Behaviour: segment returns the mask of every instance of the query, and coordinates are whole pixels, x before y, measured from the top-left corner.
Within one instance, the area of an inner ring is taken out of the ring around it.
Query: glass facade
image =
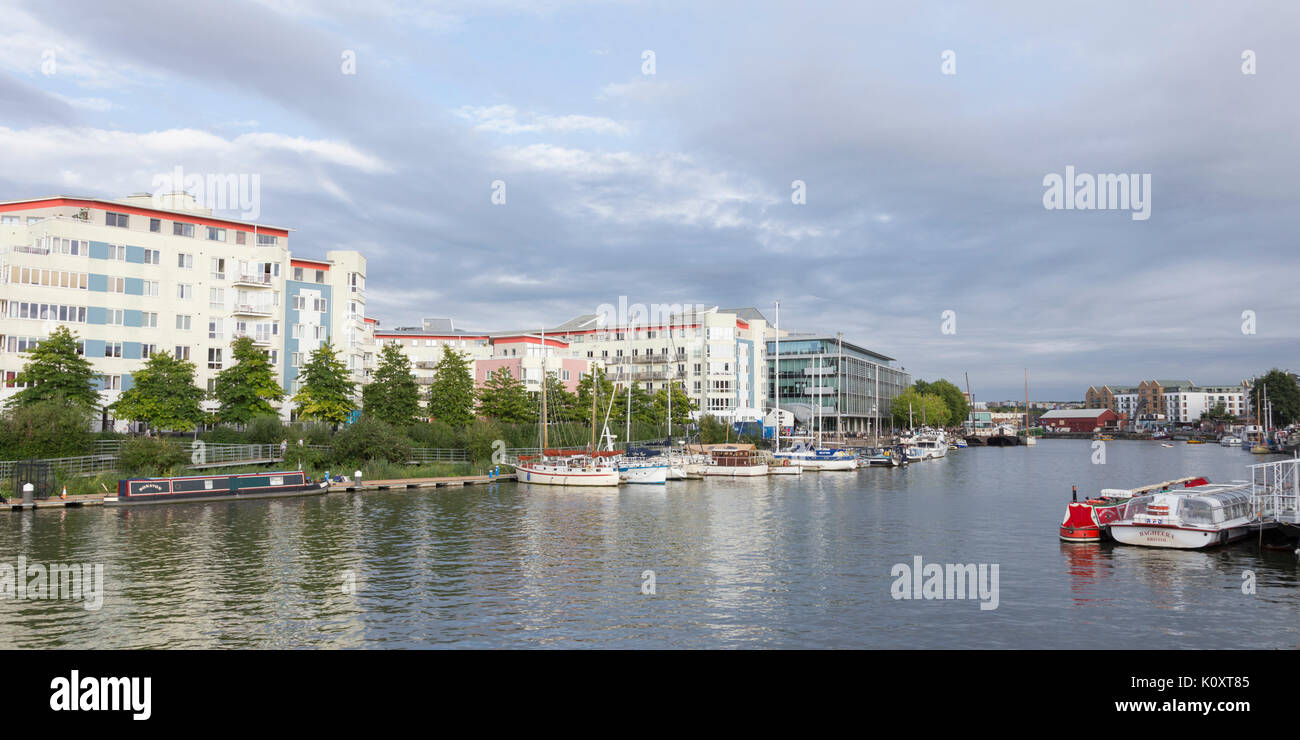
[[[797,335],[781,339],[777,358],[777,341],[767,341],[768,404],[774,407],[778,382],[782,409],[793,411],[800,425],[811,429],[820,404],[821,428],[826,431],[839,431],[841,427],[845,433],[868,433],[874,430],[874,420],[878,413],[883,428],[887,428],[892,399],[911,385],[910,374],[893,366],[892,359],[832,337],[801,337]]]

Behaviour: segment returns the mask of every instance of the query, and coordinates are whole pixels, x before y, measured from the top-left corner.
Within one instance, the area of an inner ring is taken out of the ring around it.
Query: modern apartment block
[[[852,433],[871,433],[875,431],[875,419],[881,419],[881,428],[888,428],[893,399],[911,385],[911,375],[893,365],[894,359],[831,335],[790,333],[781,336],[779,343],[773,339],[767,342],[767,378],[769,405],[776,402],[778,383],[781,408],[791,410],[799,424],[809,429],[818,427],[825,431]]]
[[[1212,386],[1198,386],[1189,380],[1154,379],[1143,381],[1135,386],[1092,386],[1085,392],[1085,406],[1091,409],[1106,408],[1137,422],[1158,420],[1179,423],[1193,423],[1199,420],[1202,414],[1221,404],[1226,412],[1238,418],[1249,418],[1253,411],[1248,407],[1249,381],[1243,381],[1236,385]]]
[[[135,195],[119,200],[60,196],[0,203],[0,373],[4,378],[0,401],[16,392],[14,378],[26,363],[24,353],[63,324],[80,337],[85,356],[102,376],[101,395],[105,407],[132,385],[132,375],[155,352],[166,351],[196,364],[196,383],[211,390],[217,374],[231,363],[230,342],[246,335],[267,353],[289,392],[306,352],[328,337],[341,347],[358,380],[365,378],[370,324],[364,320],[365,259],[357,252],[330,252],[326,261],[296,260],[289,252],[290,229],[220,217],[184,193],[163,196]],[[100,420],[110,423],[112,414],[104,408]]]

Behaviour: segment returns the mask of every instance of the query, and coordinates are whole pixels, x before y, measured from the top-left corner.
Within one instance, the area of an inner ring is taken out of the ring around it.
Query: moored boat
[[[620,482],[619,466],[607,458],[578,453],[570,454],[546,449],[541,455],[521,456],[514,465],[518,482],[548,485],[585,486],[617,486]]]
[[[1166,492],[1175,490],[1177,486],[1194,486],[1207,484],[1208,480],[1199,476],[1189,476],[1182,478],[1130,489],[1102,489],[1098,496],[1082,502],[1077,502],[1077,488],[1072,493],[1072,501],[1067,507],[1067,511],[1059,530],[1060,539],[1067,542],[1098,542],[1109,537],[1109,526],[1120,518],[1124,507],[1133,497],[1157,491]]]
[[[1135,497],[1126,503],[1119,518],[1110,524],[1110,534],[1116,541],[1124,544],[1177,549],[1196,549],[1228,543],[1242,539],[1251,534],[1255,518],[1249,483],[1240,482],[1223,484],[1206,484],[1172,492],[1161,492]]]
[[[703,467],[702,474],[708,476],[751,477],[764,476],[768,474],[768,465],[763,460],[759,451],[752,449],[715,449],[709,450],[713,463]]]
[[[203,475],[166,478],[140,478],[119,480],[117,495],[104,497],[104,504],[110,506],[189,502],[204,502],[312,495],[328,492],[328,481],[312,481],[302,470],[281,472]]]

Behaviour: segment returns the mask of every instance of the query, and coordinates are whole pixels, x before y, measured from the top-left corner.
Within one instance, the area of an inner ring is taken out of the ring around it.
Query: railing
[[[1252,478],[1251,487],[1253,508],[1262,518],[1300,525],[1300,459],[1294,459],[1251,465]]]
[[[258,305],[243,303],[238,303],[234,305],[232,312],[238,314],[264,314],[269,315],[273,314],[273,307],[270,305]]]
[[[242,273],[237,275],[232,274],[232,282],[239,284],[249,284],[261,286],[268,286],[272,284],[272,278],[264,273],[247,274],[249,273]]]

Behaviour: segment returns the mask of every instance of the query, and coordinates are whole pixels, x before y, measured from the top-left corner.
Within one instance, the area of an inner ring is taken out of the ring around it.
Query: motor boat
[[[1244,482],[1192,486],[1178,491],[1153,493],[1132,498],[1122,508],[1119,518],[1109,524],[1110,535],[1118,542],[1124,544],[1177,549],[1197,549],[1229,543],[1245,538],[1254,531],[1255,513],[1249,484]]]
[[[1072,501],[1067,507],[1066,515],[1060,526],[1059,536],[1062,541],[1080,543],[1097,542],[1110,537],[1109,528],[1111,524],[1121,518],[1124,506],[1135,497],[1158,492],[1166,493],[1181,490],[1178,486],[1189,487],[1209,484],[1206,478],[1198,476],[1190,476],[1128,489],[1102,489],[1098,495],[1083,502],[1077,501],[1077,490],[1072,492]]]

